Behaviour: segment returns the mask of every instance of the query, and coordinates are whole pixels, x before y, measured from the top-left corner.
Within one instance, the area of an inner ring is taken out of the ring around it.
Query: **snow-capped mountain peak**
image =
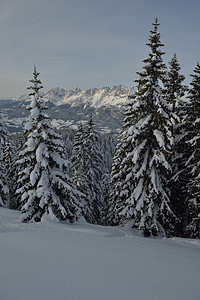
[[[48,114],[51,118],[54,125],[58,128],[63,128],[67,127],[76,128],[81,121],[84,124],[88,119],[91,113],[93,114],[93,118],[97,129],[102,132],[111,132],[115,133],[119,131],[124,117],[124,107],[129,95],[133,94],[133,89],[118,85],[120,86],[98,88],[94,88],[83,90],[77,87],[67,90],[58,87],[52,89],[45,93],[43,98],[47,105],[48,109]],[[0,105],[3,114],[5,123],[11,132],[23,130],[28,114],[26,107],[30,103],[31,99],[28,93],[16,99],[12,99],[9,103]]]
[[[120,86],[115,86],[112,88],[108,87],[98,88],[92,88],[87,90],[83,90],[77,87],[71,90],[64,90],[59,88],[53,89],[49,92],[45,94],[44,99],[45,101],[49,101],[53,102],[57,106],[68,104],[72,106],[77,106],[81,104],[86,104],[92,107],[98,108],[102,106],[114,105],[120,105],[124,103],[127,99],[132,89]]]
[[[118,106],[125,103],[128,97],[132,92],[132,88],[128,88],[124,86],[120,85],[118,86],[110,87],[94,88],[83,90],[77,87],[73,89],[69,90],[65,90],[62,88],[56,87],[58,88],[52,88],[49,92],[45,93],[43,98],[45,102],[51,102],[57,106],[68,104],[71,106],[77,106],[81,104],[88,105],[95,108],[98,108],[102,106]],[[21,101],[29,101],[30,99],[27,93],[16,100]]]
[[[56,87],[58,88],[52,88],[51,90],[44,94],[44,101],[50,101],[56,104],[58,102],[62,100],[65,95],[65,90],[62,88]]]

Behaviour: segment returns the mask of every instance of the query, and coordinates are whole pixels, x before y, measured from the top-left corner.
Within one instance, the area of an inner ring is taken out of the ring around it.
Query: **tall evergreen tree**
[[[113,157],[115,153],[116,141],[116,137],[111,134],[103,133],[105,134],[99,134],[100,145],[100,149],[103,156],[102,170],[101,183],[102,205],[101,214],[101,224],[104,225],[113,225],[113,209],[112,205],[113,201],[112,193],[111,176],[110,177],[113,161]]]
[[[111,182],[111,178],[110,173],[106,172],[104,172],[102,176],[101,185],[102,202],[101,209],[101,223],[99,224],[106,226],[113,225],[114,216],[113,211],[113,194]]]
[[[85,169],[84,162],[85,157],[84,148],[84,133],[82,124],[79,125],[74,138],[74,143],[73,147],[71,160],[72,164],[73,174],[73,181],[79,190],[83,192],[84,188],[84,181],[85,183],[84,176],[84,167]]]
[[[9,208],[13,209],[17,209],[19,204],[18,203],[16,195],[15,196],[17,177],[16,160],[17,154],[17,150],[12,139],[11,138],[9,134],[8,134],[4,149],[5,165],[5,176],[7,183],[9,191]]]
[[[113,186],[113,190],[110,203],[110,212],[114,215],[110,215],[110,220],[112,225],[116,225],[120,223],[122,217],[117,212],[118,207],[121,210],[126,208],[126,199],[122,196],[122,192],[126,176],[126,170],[124,167],[124,162],[126,161],[128,153],[133,150],[131,141],[128,137],[128,130],[132,123],[132,102],[129,98],[130,101],[126,104],[125,117],[123,121],[122,128],[117,140],[116,151],[113,160],[111,175],[111,182]],[[131,160],[130,163],[130,170],[132,167]]]
[[[101,217],[103,201],[101,184],[102,174],[103,173],[102,166],[103,157],[100,148],[99,138],[94,126],[93,120],[91,115],[89,119],[85,130],[84,131],[81,124],[78,129],[75,139],[75,141],[72,158],[72,164],[74,172],[73,178],[76,185],[79,191],[83,194],[84,208],[84,216],[87,222],[97,224],[101,224]]]
[[[190,88],[188,98],[190,102],[188,108],[186,121],[187,133],[188,154],[187,166],[189,181],[187,185],[188,195],[187,201],[189,214],[189,223],[187,227],[187,230],[190,237],[200,237],[200,65],[198,62],[194,70],[194,74],[190,75],[193,77]]]
[[[177,57],[175,53],[169,63],[169,68],[167,80],[165,82],[165,96],[172,109],[173,114],[175,114],[174,117],[175,118],[180,115],[179,114],[179,110],[182,103],[182,98],[187,90],[187,86],[183,85],[183,81],[185,80],[185,76],[179,73],[181,69]]]
[[[187,178],[185,168],[186,161],[184,153],[185,129],[185,123],[184,121],[186,113],[187,104],[184,98],[188,89],[183,83],[185,76],[180,74],[180,65],[177,58],[176,53],[174,55],[169,63],[168,79],[165,82],[165,88],[164,90],[165,98],[167,102],[171,108],[171,113],[170,117],[171,121],[171,129],[173,141],[172,146],[172,151],[169,158],[172,169],[172,174],[170,182],[171,198],[172,207],[174,212],[179,220],[176,225],[176,234],[182,235],[184,230],[185,208],[185,196],[184,187],[186,184]]]
[[[5,149],[8,137],[8,132],[3,122],[1,112],[0,114],[0,206],[9,207],[10,205],[10,200],[9,187],[6,174],[6,170],[5,153]]]
[[[101,220],[102,202],[103,201],[101,184],[102,172],[102,163],[103,159],[102,154],[100,150],[99,138],[97,133],[94,127],[94,123],[91,115],[90,115],[85,133],[85,145],[84,149],[85,153],[85,173],[87,180],[87,190],[85,191],[86,197],[88,203],[89,211],[90,211],[86,219],[86,221],[88,217],[89,222],[94,223],[101,224]]]
[[[27,139],[21,152],[19,153],[18,164],[21,168],[19,173],[17,194],[21,197],[21,203],[22,219],[24,222],[29,221],[35,221],[39,222],[45,216],[56,218],[60,220],[68,220],[72,222],[78,218],[81,210],[77,192],[72,185],[72,181],[68,173],[69,166],[65,153],[65,147],[60,135],[56,133],[50,122],[49,118],[45,113],[46,108],[42,99],[43,95],[40,91],[42,87],[41,81],[38,78],[39,74],[34,66],[33,78],[31,81],[31,86],[27,88],[33,91],[29,94],[33,97],[31,103],[27,108],[30,112],[29,120],[26,126],[26,131]]]
[[[74,139],[74,143],[73,147],[71,160],[73,173],[73,182],[78,190],[81,194],[81,199],[83,207],[83,214],[84,216],[88,215],[88,207],[86,197],[87,184],[87,180],[85,172],[85,161],[86,157],[85,148],[85,134],[82,123],[81,125],[80,123],[76,132]]]
[[[115,158],[113,167],[112,180],[114,184],[114,192],[116,200],[115,209],[116,219],[118,223],[124,224],[131,221],[132,227],[142,231],[144,235],[164,236],[169,235],[173,230],[172,224],[174,219],[174,215],[170,207],[170,193],[168,183],[171,168],[167,158],[171,149],[171,137],[169,118],[169,108],[162,96],[162,82],[166,80],[166,68],[161,57],[164,53],[160,49],[163,45],[160,41],[160,34],[158,31],[158,21],[156,17],[154,27],[150,33],[148,46],[152,49],[148,57],[142,61],[146,64],[143,68],[143,72],[138,73],[139,77],[136,81],[138,84],[133,100],[129,103],[123,125],[123,130]]]

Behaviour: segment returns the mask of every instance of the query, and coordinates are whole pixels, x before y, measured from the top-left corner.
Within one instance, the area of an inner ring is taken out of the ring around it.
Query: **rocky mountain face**
[[[102,132],[117,133],[121,126],[124,115],[124,104],[127,102],[128,96],[132,94],[132,88],[127,88],[120,85],[120,86],[97,88],[86,90],[82,90],[78,88],[75,88],[71,90],[66,90],[59,88],[52,89],[46,93],[45,93],[43,98],[48,108],[47,112],[50,116],[55,127],[60,128],[77,128],[78,124],[87,122],[90,114],[94,115],[92,116],[97,129]],[[0,101],[0,109],[2,113],[4,121],[10,132],[15,132],[22,131],[28,115],[26,107],[31,100],[27,93],[17,99]]]

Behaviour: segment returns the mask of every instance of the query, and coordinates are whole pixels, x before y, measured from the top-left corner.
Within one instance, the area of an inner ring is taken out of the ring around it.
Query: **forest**
[[[129,98],[125,107],[125,114],[121,130],[118,138],[109,134],[101,134],[97,131],[91,114],[86,125],[80,124],[75,132],[71,130],[60,131],[53,127],[43,99],[42,83],[39,78],[40,74],[34,66],[33,77],[28,88],[32,97],[31,103],[27,107],[29,115],[23,134],[10,134],[6,128],[1,117],[0,124],[0,206],[21,211],[21,222],[40,222],[43,218],[56,219],[62,222],[67,221],[71,223],[75,222],[82,218],[88,223],[106,226],[129,226],[138,231],[145,237],[179,237],[200,238],[200,80],[200,64],[197,63],[192,73],[190,86],[184,85],[184,75],[180,74],[181,68],[175,53],[167,67],[163,61],[164,52],[160,49],[165,45],[160,42],[159,23],[156,17],[147,45],[150,49],[148,57],[144,59],[142,71],[137,72],[136,87],[133,94]]]

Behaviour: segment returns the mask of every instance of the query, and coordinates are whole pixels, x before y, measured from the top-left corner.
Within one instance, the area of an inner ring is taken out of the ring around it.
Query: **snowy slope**
[[[46,221],[39,224],[23,224],[19,222],[19,212],[0,208],[0,300],[7,300],[111,300],[200,300],[200,281],[199,277],[200,263],[200,241],[196,240],[174,239],[146,239],[132,234],[120,228],[104,227],[86,224],[76,224],[72,225],[56,223]]]

